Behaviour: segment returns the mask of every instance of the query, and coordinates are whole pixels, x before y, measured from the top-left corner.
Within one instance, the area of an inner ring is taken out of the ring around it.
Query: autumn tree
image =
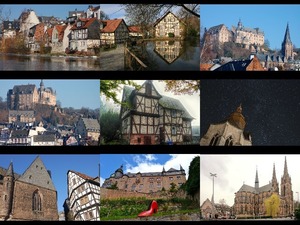
[[[176,95],[185,94],[192,95],[196,93],[200,92],[200,80],[161,80],[161,82],[165,82],[166,86],[165,87],[165,91],[171,92],[175,94]]]
[[[122,104],[120,100],[117,97],[118,92],[122,91],[123,86],[125,85],[134,86],[134,87],[139,89],[141,87],[133,81],[129,80],[100,80],[100,94],[106,97],[106,100],[111,100],[115,103],[118,104]]]
[[[264,202],[267,213],[268,216],[272,216],[272,218],[278,217],[277,216],[279,212],[280,200],[279,196],[275,193],[273,193],[269,198],[265,199],[265,201]]]

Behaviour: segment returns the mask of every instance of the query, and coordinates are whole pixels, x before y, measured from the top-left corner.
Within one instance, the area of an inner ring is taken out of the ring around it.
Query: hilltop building
[[[23,85],[15,85],[12,90],[11,88],[7,93],[7,99],[8,109],[15,110],[25,110],[34,109],[36,103],[37,104],[42,104],[46,105],[55,106],[56,104],[56,92],[50,87],[45,88],[43,80],[41,80],[40,84],[40,88],[36,89],[38,88],[33,84]]]
[[[294,212],[294,206],[292,186],[291,178],[288,172],[287,160],[285,156],[283,176],[281,177],[280,192],[279,191],[279,185],[277,181],[276,175],[275,164],[273,166],[273,170],[272,179],[270,183],[260,187],[259,184],[258,172],[256,169],[255,183],[254,187],[244,184],[242,186],[235,194],[234,204],[233,208],[234,210],[234,214],[239,217],[262,216],[266,216],[267,214],[266,208],[264,202],[264,200],[270,197],[274,193],[279,194],[280,201],[279,210],[277,216],[284,217],[291,216]]]
[[[163,170],[161,172],[129,173],[123,174],[123,166],[119,167],[109,178],[105,179],[104,183],[102,184],[102,188],[109,188],[114,185],[120,190],[122,190],[134,192],[149,193],[161,191],[162,189],[169,190],[173,182],[177,187],[179,187],[186,182],[186,174],[184,170],[181,165],[179,171],[171,167],[167,172],[163,166]]]
[[[205,146],[237,146],[252,145],[251,135],[247,132],[244,131],[246,124],[245,118],[242,114],[242,106],[240,105],[228,118],[223,121],[214,124],[210,124],[210,125],[205,135],[200,139],[200,145]]]
[[[22,175],[14,173],[12,161],[7,169],[0,167],[0,220],[41,220],[45,221],[58,220],[57,195],[56,189],[52,181],[51,174],[46,168],[39,155],[26,170]]]

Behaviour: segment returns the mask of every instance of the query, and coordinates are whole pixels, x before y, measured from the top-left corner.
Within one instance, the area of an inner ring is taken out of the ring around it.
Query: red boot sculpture
[[[151,216],[152,214],[157,212],[158,210],[158,205],[156,201],[154,200],[153,199],[149,206],[147,211],[144,211],[139,214],[138,217],[144,217]]]

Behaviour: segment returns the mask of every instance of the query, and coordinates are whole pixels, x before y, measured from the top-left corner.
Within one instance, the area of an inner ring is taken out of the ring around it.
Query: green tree
[[[272,218],[273,218],[277,217],[278,211],[279,213],[280,200],[279,196],[275,193],[273,193],[269,198],[265,199],[265,201],[264,202],[267,213],[268,216],[272,216]]]
[[[193,94],[199,92],[200,88],[200,80],[162,80],[163,83],[164,81],[166,85],[165,87],[165,91],[172,92],[177,95],[184,94],[192,95]]]
[[[191,162],[189,168],[189,174],[187,182],[185,184],[185,189],[189,195],[194,196],[200,189],[200,156],[196,156],[198,157],[194,157],[194,158]]]
[[[109,187],[106,188],[109,189],[118,190],[117,181]]]
[[[119,115],[119,113],[115,112],[112,110],[108,110],[108,111],[103,113],[100,118],[100,122],[101,136],[104,140],[106,143],[115,140],[119,139],[120,128],[121,122]]]
[[[141,87],[134,82],[135,81],[127,80],[100,80],[100,94],[106,97],[107,100],[113,100],[114,103],[118,104],[122,104],[120,100],[117,97],[117,92],[120,92],[122,89],[123,85],[126,85],[133,86],[138,89]]]
[[[295,209],[295,218],[298,220],[300,220],[300,208],[296,208],[298,209]]]

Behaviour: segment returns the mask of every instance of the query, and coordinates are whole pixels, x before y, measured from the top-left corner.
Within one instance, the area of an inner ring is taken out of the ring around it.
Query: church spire
[[[287,176],[288,175],[288,171],[287,164],[286,157],[285,155],[284,169],[284,176]]]
[[[276,174],[275,167],[275,162],[273,165],[273,171],[272,180],[276,181],[277,182]]]
[[[279,189],[277,180],[276,176],[275,163],[273,165],[273,169],[272,182],[272,186],[274,191],[278,193],[279,193]]]
[[[292,42],[290,36],[289,28],[289,24],[287,23],[286,31],[285,34],[283,42],[284,44],[289,43],[291,44]]]
[[[256,167],[256,171],[255,184],[255,189],[258,189],[259,187],[259,182],[258,175],[258,171]]]

